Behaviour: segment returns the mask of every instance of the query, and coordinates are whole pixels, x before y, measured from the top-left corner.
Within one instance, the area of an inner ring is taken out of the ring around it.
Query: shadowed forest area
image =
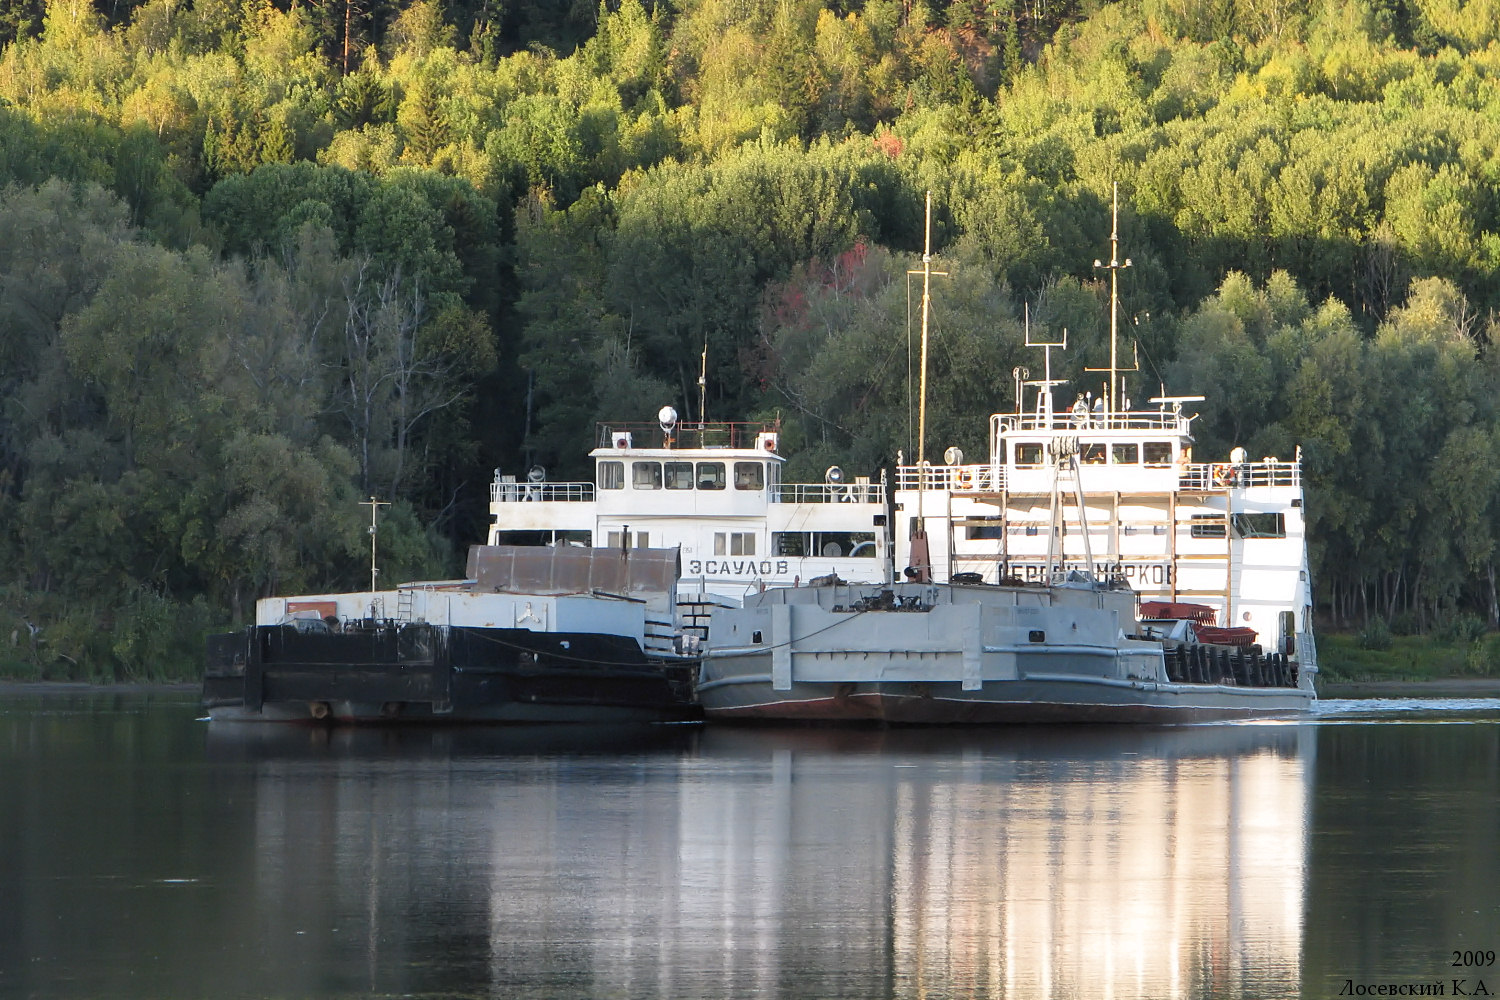
[[[492,471],[545,466],[552,478],[585,476],[595,420],[648,420],[664,402],[697,416],[699,357],[707,347],[709,419],[780,419],[793,481],[835,463],[870,474],[912,448],[909,270],[920,263],[925,191],[937,210],[929,446],[983,454],[987,414],[1014,406],[1012,368],[1041,363],[1023,344],[1022,323],[1069,337],[1064,392],[1096,388],[1108,334],[1108,287],[1092,262],[1108,256],[1111,188],[1119,184],[1122,320],[1141,363],[1130,394],[1203,393],[1196,454],[1303,455],[1320,617],[1376,637],[1438,629],[1474,636],[1497,624],[1496,541],[1500,524],[1500,0],[604,0],[319,0],[0,0],[0,670],[16,676],[127,679],[194,675],[204,631],[247,620],[260,595],[359,588],[368,577],[368,497],[394,501],[379,533],[384,581],[453,576],[484,529]]]

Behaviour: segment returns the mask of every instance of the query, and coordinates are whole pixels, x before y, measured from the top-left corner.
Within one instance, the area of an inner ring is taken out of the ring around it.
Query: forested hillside
[[[1040,362],[1022,347],[1021,320],[1070,335],[1065,373],[1086,389],[1106,356],[1107,290],[1091,264],[1108,253],[1111,185],[1119,184],[1123,320],[1140,353],[1132,394],[1204,392],[1197,454],[1304,455],[1320,610],[1330,622],[1417,628],[1497,618],[1495,543],[1500,521],[1500,0],[604,0],[414,0],[146,0],[2,0],[0,14],[0,619],[11,673],[136,678],[192,669],[204,629],[244,620],[265,593],[359,586],[368,571],[365,498],[395,499],[379,536],[386,581],[456,573],[463,547],[481,537],[492,468],[580,474],[597,419],[647,419],[665,402],[696,415],[698,360],[707,346],[710,419],[782,418],[795,477],[833,463],[872,473],[911,444],[908,271],[920,258],[924,192],[933,191],[937,254],[928,446],[982,454],[986,414],[1013,405],[1011,368]]]

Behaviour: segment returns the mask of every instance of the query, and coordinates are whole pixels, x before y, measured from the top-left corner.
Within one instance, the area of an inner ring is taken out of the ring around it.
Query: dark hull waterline
[[[320,720],[344,722],[639,722],[692,720],[701,714],[691,698],[690,665],[647,657],[633,640],[620,636],[415,624],[381,623],[339,632],[305,631],[286,626],[260,626],[214,638],[204,684],[204,704],[211,718],[273,721]]]

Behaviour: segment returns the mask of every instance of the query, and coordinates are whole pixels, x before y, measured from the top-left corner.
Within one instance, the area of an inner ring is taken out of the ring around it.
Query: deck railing
[[[490,488],[491,503],[519,502],[591,502],[594,498],[595,485],[589,482],[492,482]]]
[[[1295,461],[1262,461],[1235,464],[1225,463],[1192,463],[1176,466],[1176,490],[1226,491],[1234,488],[1283,486],[1300,487],[1300,463]],[[898,491],[919,489],[979,494],[996,493],[1007,489],[1007,466],[983,464],[979,465],[955,465],[901,466],[896,469],[895,487]],[[1090,465],[1081,465],[1085,491],[1091,487],[1090,474],[1113,470],[1117,475],[1126,470],[1160,474],[1172,472],[1173,467]],[[1162,476],[1164,490],[1170,487],[1171,477]]]
[[[885,486],[879,483],[824,484],[782,484],[769,488],[769,500],[773,503],[865,503],[884,504]],[[596,497],[596,486],[588,482],[492,482],[490,486],[490,503],[535,502],[592,502]],[[724,495],[721,490],[714,495]]]
[[[771,489],[770,502],[777,503],[884,503],[885,487],[879,483],[857,483],[853,484],[781,484]]]

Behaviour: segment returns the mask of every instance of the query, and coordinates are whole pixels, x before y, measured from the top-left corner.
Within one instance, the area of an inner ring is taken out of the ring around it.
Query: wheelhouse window
[[[739,490],[760,490],[764,488],[764,464],[759,462],[736,462],[734,466],[735,488]]]
[[[726,477],[725,464],[721,462],[699,462],[697,466],[697,489],[702,490],[723,490],[726,485]]]
[[[1171,466],[1173,458],[1171,442],[1155,441],[1148,441],[1143,444],[1142,449],[1144,464],[1148,466],[1160,467]]]
[[[641,490],[656,490],[662,488],[662,467],[660,462],[647,462],[639,461],[632,464],[632,484],[634,489]]]
[[[1135,465],[1140,463],[1140,446],[1135,443],[1114,443],[1111,449],[1111,463],[1118,465]]]
[[[1041,466],[1043,459],[1043,445],[1039,442],[1020,442],[1015,445],[1014,456],[1014,465],[1019,466]]]
[[[623,489],[624,483],[623,463],[619,461],[600,461],[597,468],[597,476],[598,488],[602,490],[606,489],[613,490]]]
[[[665,485],[668,490],[693,490],[693,477],[694,473],[693,462],[666,462],[664,466],[665,476]]]

